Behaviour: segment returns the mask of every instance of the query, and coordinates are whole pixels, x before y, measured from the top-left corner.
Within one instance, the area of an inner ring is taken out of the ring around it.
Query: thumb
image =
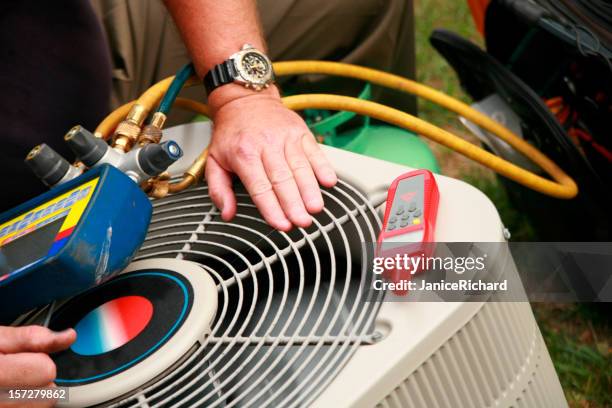
[[[8,327],[0,326],[0,353],[10,354],[24,352],[31,352],[52,353],[68,348],[76,339],[76,333],[73,329],[69,329],[59,332],[55,332],[47,328],[40,326]]]

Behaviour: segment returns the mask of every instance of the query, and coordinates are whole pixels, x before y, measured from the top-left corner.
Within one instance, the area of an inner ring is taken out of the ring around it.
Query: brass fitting
[[[87,168],[80,160],[76,160],[73,164],[74,167],[81,171],[85,171]]]
[[[135,104],[130,110],[126,117],[117,127],[113,136],[113,146],[125,152],[129,151],[136,141],[137,141],[141,131],[141,127],[148,113],[147,109],[143,105]]]
[[[140,134],[138,138],[138,145],[143,146],[147,144],[154,143],[159,143],[162,137],[162,133],[161,129],[155,127],[149,124],[149,125],[145,126]]]
[[[114,140],[112,147],[123,152],[128,152],[130,149],[133,143],[131,143],[129,138],[125,136],[120,136]]]
[[[152,187],[148,193],[148,195],[154,198],[162,198],[168,195],[169,191],[169,186],[170,186],[168,181],[163,181],[159,180],[153,184]]]
[[[159,129],[162,129],[167,119],[167,117],[164,113],[160,112],[155,112],[152,117],[151,122],[151,126],[153,126]]]
[[[149,196],[156,198],[162,198],[169,194],[177,193],[182,191],[195,184],[203,177],[205,168],[206,161],[208,154],[208,147],[202,151],[202,152],[185,173],[180,181],[171,184],[163,175],[158,176],[158,179],[152,182],[151,188],[148,192]]]
[[[171,193],[176,193],[184,190],[194,184],[196,180],[193,176],[187,173],[184,173],[183,178],[179,182],[173,183],[168,185],[168,192]]]
[[[167,181],[171,179],[171,176],[169,172],[167,171],[163,171],[165,172],[160,173],[157,177],[158,180]]]
[[[42,145],[38,145],[36,146],[30,150],[26,157],[25,161],[31,160],[39,154],[42,149]]]
[[[159,143],[162,137],[162,128],[167,118],[165,114],[161,112],[155,112],[153,116],[149,125],[145,126],[139,136],[138,140],[138,144],[141,146],[151,143]]]
[[[190,175],[194,178],[196,182],[202,178],[204,174],[205,167],[206,161],[208,154],[208,146],[201,153],[192,164],[185,173],[185,175]]]

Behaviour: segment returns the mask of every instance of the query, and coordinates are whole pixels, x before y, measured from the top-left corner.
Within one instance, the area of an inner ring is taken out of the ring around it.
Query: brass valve
[[[130,110],[126,117],[117,127],[113,136],[113,147],[117,148],[125,152],[129,151],[131,148],[137,141],[141,132],[141,127],[148,113],[147,109],[143,105],[135,104]]]
[[[155,112],[152,117],[150,124],[144,127],[138,138],[138,144],[141,146],[151,143],[159,143],[162,137],[162,129],[167,117],[164,113],[160,112]]]

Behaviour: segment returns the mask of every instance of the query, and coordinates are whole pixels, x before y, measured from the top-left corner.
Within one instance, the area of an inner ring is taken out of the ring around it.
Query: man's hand
[[[212,200],[221,211],[223,220],[230,220],[236,214],[236,200],[232,190],[231,172],[238,175],[264,218],[271,226],[287,232],[293,226],[308,227],[312,221],[310,214],[322,211],[323,201],[318,183],[328,188],[336,184],[336,174],[301,117],[283,106],[276,88],[272,87],[259,93],[243,89],[237,85],[226,85],[213,92],[208,99],[213,111],[215,125],[206,168],[206,176]]]
[[[271,87],[258,93],[236,84],[228,84],[215,89],[208,97],[208,102],[213,111],[214,131],[206,167],[206,174],[211,196],[216,206],[221,209],[223,220],[230,220],[236,214],[236,201],[232,190],[231,172],[239,176],[266,221],[275,228],[286,231],[290,229],[292,224],[303,227],[309,226],[312,220],[308,212],[313,213],[322,210],[323,204],[317,180],[324,186],[331,187],[336,183],[336,175],[320,150],[312,134],[298,115],[285,108],[281,103],[277,87]],[[191,56],[200,79],[216,65],[224,61],[248,43],[260,50],[266,49],[257,16],[256,0],[164,0],[180,31]]]
[[[76,340],[76,332],[71,329],[60,332],[54,332],[46,328],[38,326],[12,327],[6,327],[0,326],[0,387],[13,388],[52,387],[56,376],[56,367],[48,354],[62,350],[70,346]],[[52,406],[52,400],[48,403],[34,404],[32,406]],[[16,405],[7,403],[6,406],[14,406]],[[0,408],[6,405],[0,402]]]

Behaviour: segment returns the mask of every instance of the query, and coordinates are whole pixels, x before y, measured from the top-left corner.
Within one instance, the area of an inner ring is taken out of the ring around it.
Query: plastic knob
[[[77,125],[70,130],[64,137],[64,140],[79,159],[84,164],[88,167],[92,167],[103,157],[110,147],[103,139],[95,137],[93,134],[81,126]]]
[[[69,171],[71,167],[68,161],[50,147],[43,143],[33,148],[28,154],[25,159],[25,163],[40,180],[47,186],[53,186],[59,182]]]

